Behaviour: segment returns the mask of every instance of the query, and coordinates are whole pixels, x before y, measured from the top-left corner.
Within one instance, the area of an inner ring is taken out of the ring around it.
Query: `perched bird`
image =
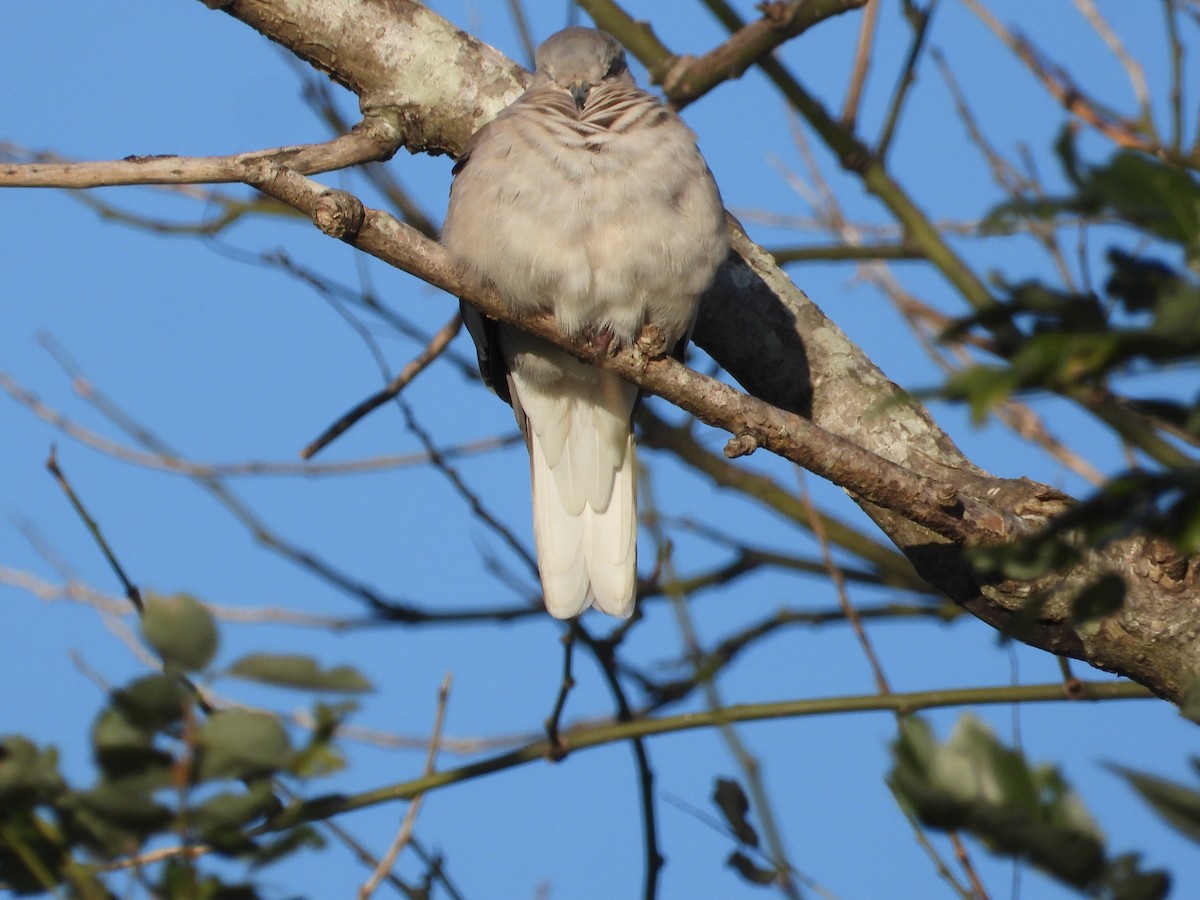
[[[671,345],[687,343],[700,297],[729,251],[722,199],[691,131],[676,114],[635,84],[620,44],[606,32],[574,26],[549,37],[538,49],[536,70],[528,91],[472,136],[457,164],[441,241],[465,278],[492,286],[516,314],[551,311],[563,333],[625,343],[634,341],[644,323],[653,323]],[[530,452],[535,541],[546,608],[557,618],[575,617],[592,604],[608,614],[626,618],[633,612],[636,586],[636,467],[632,420],[639,388],[515,328],[485,318],[463,302],[463,315],[477,346],[484,380],[512,406]]]

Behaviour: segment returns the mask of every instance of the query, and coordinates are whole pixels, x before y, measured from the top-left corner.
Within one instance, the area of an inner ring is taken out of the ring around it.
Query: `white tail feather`
[[[612,374],[581,368],[586,377],[569,377],[545,387],[513,370],[513,384],[529,426],[534,532],[546,607],[557,619],[576,616],[593,603],[607,614],[626,618],[633,612],[636,587],[636,465],[630,418],[638,390]]]

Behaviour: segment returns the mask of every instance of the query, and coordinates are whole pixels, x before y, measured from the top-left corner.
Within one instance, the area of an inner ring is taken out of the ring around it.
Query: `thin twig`
[[[881,134],[876,144],[875,152],[881,158],[886,156],[897,129],[902,109],[911,87],[915,83],[917,65],[923,48],[937,0],[931,0],[923,10],[914,3],[906,0],[904,7],[905,14],[913,31],[913,36],[903,68],[892,98]]]
[[[126,596],[140,615],[144,610],[144,605],[139,589],[129,578],[103,535],[97,522],[88,512],[58,464],[55,448],[52,444],[46,463],[47,468],[65,494],[100,549],[115,574],[122,584]]]
[[[457,469],[449,464],[427,430],[419,423],[410,405],[401,397],[396,397],[395,401],[401,410],[406,427],[422,445],[430,456],[430,464],[445,476],[476,517],[500,538],[527,567],[533,573],[537,573],[537,561],[528,549],[502,521],[488,509],[478,494],[471,489]]]
[[[1129,54],[1118,35],[1101,13],[1093,0],[1073,0],[1074,4],[1093,29],[1117,59],[1126,72],[1143,120],[1148,129],[1153,127],[1152,109],[1149,92],[1144,71],[1140,63]]]
[[[265,546],[331,584],[368,604],[378,615],[409,622],[426,620],[430,615],[412,605],[384,598],[379,593],[310,552],[287,542],[266,525],[255,513],[217,478],[195,477],[195,481],[212,495]],[[114,403],[89,381],[75,362],[60,345],[47,335],[41,335],[41,341],[71,378],[74,389],[97,410],[148,450],[161,455],[174,457],[179,455],[160,438]]]
[[[171,155],[129,156],[117,161],[0,163],[0,187],[94,188],[104,186],[162,184],[203,184],[247,182],[257,166],[265,163],[283,165],[294,171],[313,174],[349,167],[368,161],[389,159],[400,145],[400,131],[384,114],[370,113],[350,131],[325,142],[278,147],[223,156],[189,157]]]
[[[562,739],[560,733],[560,722],[567,698],[575,683],[572,671],[573,652],[576,634],[576,623],[572,622],[564,631],[561,640],[563,648],[563,669],[559,688],[553,708],[549,717],[545,720],[544,727],[551,750],[551,758],[557,761],[564,759],[570,749]]]
[[[1164,156],[1171,161],[1184,164],[1194,163],[1165,148],[1144,123],[1127,118],[1090,96],[1070,78],[1065,71],[1049,62],[1028,39],[1013,32],[1004,25],[978,0],[962,0],[985,24],[1020,60],[1058,103],[1066,110],[1098,131],[1118,146]]]
[[[526,59],[526,67],[531,70],[535,67],[536,47],[536,42],[533,37],[521,0],[507,0],[509,11]]]
[[[740,767],[761,823],[770,863],[776,874],[775,883],[785,897],[800,900],[801,895],[793,876],[796,870],[789,860],[762,778],[762,766],[730,724],[722,723],[718,729],[730,752]],[[725,705],[717,685],[715,673],[704,670],[704,655],[684,594],[675,593],[668,595],[683,642],[685,655],[691,665],[694,679],[701,687],[708,710],[713,713],[723,710]],[[673,547],[662,529],[651,481],[643,471],[641,492],[646,510],[643,515],[657,550],[656,561],[663,578],[669,583],[678,583],[673,571]]]
[[[358,893],[359,900],[367,900],[387,874],[391,872],[400,853],[410,840],[415,822],[424,798],[424,794],[418,794],[411,801],[400,828],[388,850]],[[452,680],[450,673],[446,673],[438,691],[436,711],[424,768],[424,775],[427,779],[434,773]]]
[[[957,832],[950,831],[948,835],[955,852],[955,856],[972,886],[972,895],[975,900],[989,900],[989,895],[980,878],[973,864],[968,849]]]
[[[870,65],[873,47],[877,29],[880,0],[867,0],[860,24],[853,66],[845,100],[840,117],[841,124],[849,131],[855,131],[859,111]]]
[[[658,893],[659,876],[665,861],[659,849],[654,784],[654,773],[644,740],[636,735],[629,738],[636,765],[643,830],[643,842],[645,865],[643,888],[643,900],[655,900]],[[617,708],[616,721],[629,724],[634,721],[634,714],[620,680],[615,638],[603,641],[595,639],[577,619],[573,630],[599,664]],[[552,746],[544,741],[547,755],[552,752]],[[638,618],[637,612],[627,625]],[[623,636],[624,631],[619,628],[616,633]]]
[[[824,528],[813,504],[803,470],[796,470],[801,501],[810,512],[810,523],[829,577],[834,587],[838,602],[857,639],[870,668],[877,690],[884,695],[891,693],[891,688],[858,611],[850,599],[842,572],[834,560]]]
[[[371,412],[393,399],[418,375],[437,359],[463,327],[461,316],[456,313],[434,336],[428,345],[412,360],[381,390],[361,402],[323,431],[321,435],[304,448],[299,455],[304,459],[310,459]]]
[[[432,458],[426,451],[370,457],[326,463],[254,460],[227,463],[194,461],[153,453],[143,452],[111,440],[81,425],[46,403],[8,375],[0,371],[0,389],[39,418],[55,427],[65,435],[115,459],[145,468],[182,474],[194,477],[217,478],[259,476],[298,476],[313,477],[389,470],[428,464]],[[506,435],[485,438],[440,448],[441,456],[450,459],[491,452],[509,447],[523,440],[518,432],[514,431]]]
[[[678,733],[732,723],[873,711],[913,713],[925,709],[996,704],[1062,702],[1066,699],[1061,682],[1046,684],[967,688],[900,693],[811,698],[766,703],[729,705],[718,710],[700,710],[667,717],[635,719],[567,729],[573,752],[609,744],[661,734]],[[313,818],[323,818],[392,801],[411,799],[415,795],[539,761],[544,762],[550,744],[543,738],[501,754],[437,773],[430,777],[380,787],[301,810],[286,820],[289,826]],[[1155,700],[1155,694],[1140,684],[1122,680],[1080,682],[1080,701]]]
[[[1170,49],[1171,79],[1169,97],[1171,116],[1171,146],[1178,154],[1183,152],[1184,112],[1184,46],[1180,37],[1176,15],[1177,7],[1174,0],[1163,0],[1167,34],[1167,41]]]

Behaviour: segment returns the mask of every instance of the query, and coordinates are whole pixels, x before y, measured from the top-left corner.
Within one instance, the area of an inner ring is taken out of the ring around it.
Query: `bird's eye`
[[[609,68],[605,74],[604,78],[612,78],[621,74],[626,68],[626,63],[623,53],[614,58]]]

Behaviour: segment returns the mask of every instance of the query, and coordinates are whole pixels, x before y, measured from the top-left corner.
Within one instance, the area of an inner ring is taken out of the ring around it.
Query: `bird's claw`
[[[665,355],[669,349],[666,336],[660,328],[653,323],[645,323],[642,328],[636,340],[636,346],[644,355],[651,359],[659,358]]]

